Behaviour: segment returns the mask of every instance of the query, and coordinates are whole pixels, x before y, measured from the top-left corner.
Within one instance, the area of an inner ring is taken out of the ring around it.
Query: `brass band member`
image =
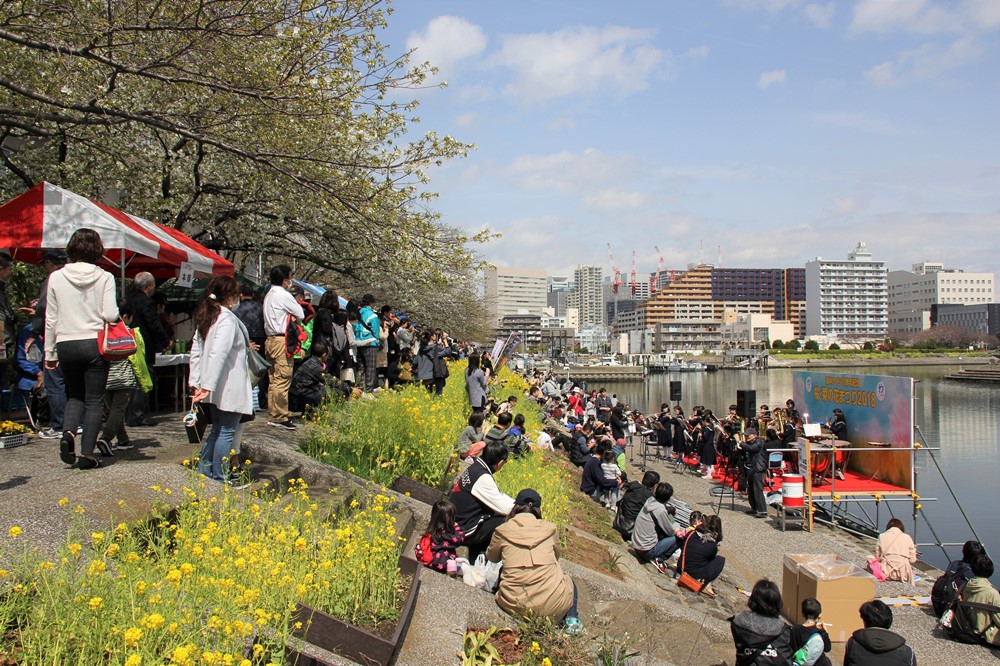
[[[848,441],[848,427],[843,412],[838,408],[833,409],[833,420],[825,424],[830,430],[836,440]],[[846,454],[840,463],[836,464],[835,475],[837,479],[844,479],[843,468],[846,467],[848,457]]]

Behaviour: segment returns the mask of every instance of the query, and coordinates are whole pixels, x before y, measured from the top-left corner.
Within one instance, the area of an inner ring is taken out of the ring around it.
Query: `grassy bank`
[[[456,470],[458,436],[465,427],[470,413],[464,382],[465,361],[451,363],[450,376],[442,396],[434,396],[421,386],[413,385],[379,393],[376,397],[341,403],[329,403],[319,410],[310,426],[304,450],[309,455],[331,465],[386,486],[399,477],[406,477],[437,488]],[[523,488],[535,488],[544,499],[546,519],[565,526],[570,518],[569,499],[574,483],[564,459],[556,455],[535,452],[523,458],[511,460],[497,476],[497,483],[504,492],[513,495]],[[491,394],[501,400],[512,394],[520,398],[515,412],[525,415],[526,431],[531,439],[542,429],[538,405],[523,398],[528,387],[522,378],[504,368],[491,385]]]

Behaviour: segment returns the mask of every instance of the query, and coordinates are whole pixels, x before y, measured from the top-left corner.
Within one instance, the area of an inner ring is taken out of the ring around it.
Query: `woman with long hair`
[[[701,525],[686,537],[679,564],[682,570],[703,583],[702,593],[711,597],[717,596],[712,584],[721,574],[725,565],[725,557],[718,554],[718,547],[722,540],[722,522],[720,516],[712,514],[705,517]]]
[[[49,370],[61,369],[64,377],[67,399],[60,445],[60,459],[67,464],[75,464],[81,469],[93,469],[101,464],[93,455],[103,418],[102,404],[110,365],[99,353],[98,336],[106,324],[117,321],[119,316],[113,276],[96,265],[103,255],[104,247],[98,232],[88,228],[82,228],[73,233],[66,248],[69,264],[51,274],[48,281],[45,323],[45,367]],[[83,426],[80,456],[76,455],[75,436],[81,421]],[[110,447],[102,448],[102,455],[112,455]]]
[[[252,414],[252,393],[247,356],[248,335],[245,327],[231,310],[239,301],[239,286],[236,280],[228,275],[211,279],[193,315],[196,332],[191,350],[189,386],[193,389],[193,403],[203,403],[211,412],[212,431],[204,440],[198,464],[199,472],[216,481],[229,482],[229,465],[225,463],[230,458],[236,432],[243,416]]]
[[[487,385],[489,377],[481,366],[481,356],[477,353],[472,353],[468,359],[468,366],[465,375],[466,387],[472,411],[482,413],[485,409],[487,394]]]

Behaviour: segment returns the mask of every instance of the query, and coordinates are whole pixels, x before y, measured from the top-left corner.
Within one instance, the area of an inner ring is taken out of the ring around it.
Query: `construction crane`
[[[660,284],[661,276],[664,270],[664,258],[657,245],[653,245],[654,249],[657,255],[658,262],[657,265],[657,272],[655,278],[651,283],[651,291],[654,292],[660,289]]]
[[[632,296],[634,298],[637,292],[637,271],[636,267],[637,251],[633,250],[632,253],[632,263],[629,282]]]
[[[612,252],[612,248],[610,243],[607,244],[609,257],[611,264],[613,273],[612,288],[613,293],[617,296],[619,288],[622,284],[621,277],[621,272],[616,263]]]

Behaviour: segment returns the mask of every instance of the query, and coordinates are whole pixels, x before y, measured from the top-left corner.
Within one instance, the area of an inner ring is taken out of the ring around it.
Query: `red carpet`
[[[851,471],[845,471],[845,480],[837,479],[833,487],[838,495],[869,495],[891,493],[910,495],[910,489],[881,481],[877,479],[871,480],[868,476]],[[720,482],[724,481],[735,488],[736,482],[733,478],[725,479],[725,471],[722,465],[716,467],[713,475],[713,479]],[[770,488],[765,484],[765,492],[779,492],[782,484],[782,476],[776,473],[770,481]],[[832,491],[829,481],[823,484],[812,488],[812,495],[817,496],[830,495]]]

